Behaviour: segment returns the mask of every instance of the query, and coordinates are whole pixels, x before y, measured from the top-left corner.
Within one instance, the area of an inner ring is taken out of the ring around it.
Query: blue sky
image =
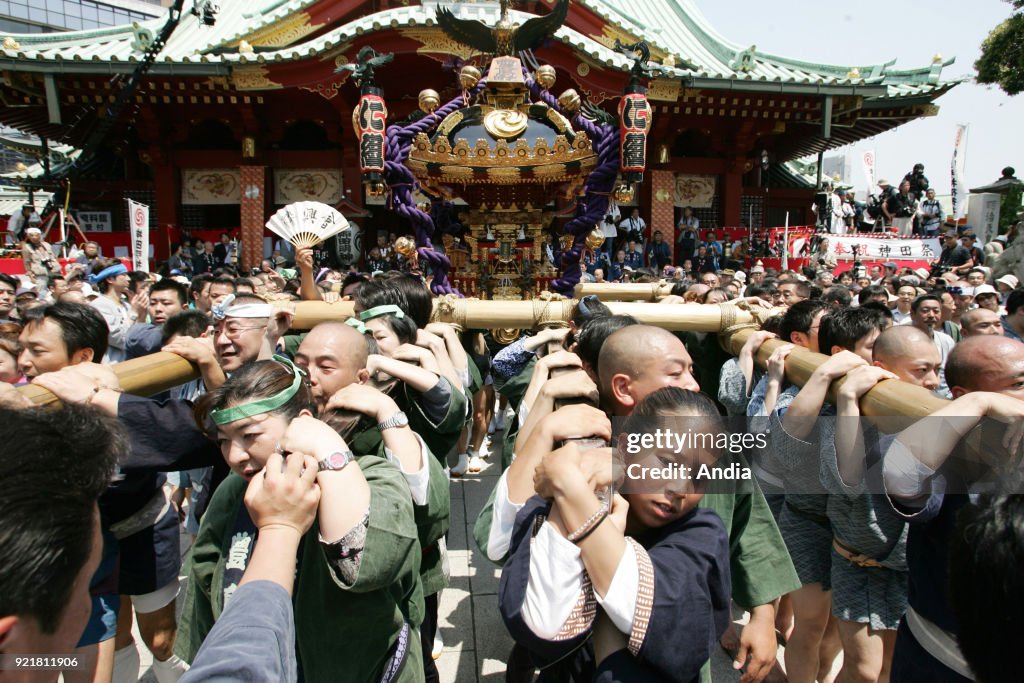
[[[883,63],[896,58],[895,69],[928,66],[936,52],[957,61],[943,70],[943,79],[974,76],[973,63],[980,54],[980,45],[991,29],[1011,14],[1011,5],[1001,0],[972,0],[968,2],[945,0],[860,0],[845,6],[804,0],[731,0],[693,0],[718,32],[730,41],[757,46],[757,50],[812,62],[848,65]],[[1019,130],[1024,120],[1024,96],[1010,97],[997,88],[966,82],[937,100],[941,112],[936,117],[921,119],[884,134],[841,149],[856,151],[852,183],[861,191],[866,184],[859,160],[861,151],[874,148],[877,158],[877,177],[894,181],[909,171],[915,162],[925,163],[927,175],[939,194],[949,194],[951,157],[956,124],[969,123],[966,174],[967,187],[976,187],[997,180],[1004,165],[1015,166],[1018,177],[1024,177],[1024,134]]]

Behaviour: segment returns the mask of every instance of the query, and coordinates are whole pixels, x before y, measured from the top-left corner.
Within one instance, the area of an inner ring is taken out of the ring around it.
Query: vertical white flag
[[[128,199],[130,234],[131,241],[133,270],[149,271],[148,257],[149,253],[149,206]]]
[[[868,184],[866,197],[871,195],[874,191],[876,186],[875,179],[875,154],[874,150],[866,150],[862,156],[862,163],[865,176]]]
[[[789,224],[789,212],[786,212],[783,236],[782,255],[781,267],[783,271],[788,270],[789,266],[788,264],[789,248],[788,232]]]
[[[967,125],[959,124],[956,128],[955,141],[951,166],[952,217],[958,221],[967,211],[967,189],[964,183],[964,178],[966,158]]]

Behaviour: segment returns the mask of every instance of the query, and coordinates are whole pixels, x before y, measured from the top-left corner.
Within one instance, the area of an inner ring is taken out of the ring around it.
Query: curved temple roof
[[[662,78],[690,79],[694,87],[721,89],[861,95],[875,98],[934,97],[956,84],[940,80],[942,68],[954,61],[937,59],[931,66],[912,70],[892,70],[892,63],[847,66],[814,64],[760,52],[728,41],[711,27],[691,0],[576,0],[567,22],[554,37],[609,68],[627,72],[631,63],[611,49],[615,37],[647,39],[656,58],[671,55],[679,66],[694,65],[694,70],[663,65]],[[435,1],[388,9],[330,26],[328,21],[317,24],[310,17],[358,16],[361,3],[354,0],[265,0],[254,8],[252,0],[222,0],[215,26],[207,26],[187,10],[155,64],[151,74],[227,75],[233,66],[303,60],[344,45],[361,35],[396,29],[434,26]],[[161,18],[133,25],[56,34],[0,35],[0,67],[16,71],[107,73],[129,70],[140,60],[147,35],[157,34],[165,19]],[[457,16],[493,23],[499,18],[498,2],[445,2]],[[600,35],[590,35],[577,28],[581,14],[605,24]],[[531,15],[513,10],[512,18],[520,23]],[[242,40],[255,49],[239,48]]]

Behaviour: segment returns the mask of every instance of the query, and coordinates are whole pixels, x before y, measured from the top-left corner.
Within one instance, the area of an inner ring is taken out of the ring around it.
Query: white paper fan
[[[321,202],[306,201],[293,203],[284,207],[274,214],[266,224],[266,227],[298,248],[312,247],[349,228],[348,220],[337,210]]]

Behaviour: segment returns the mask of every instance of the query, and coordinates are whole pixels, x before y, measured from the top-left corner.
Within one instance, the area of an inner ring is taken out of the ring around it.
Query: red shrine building
[[[443,4],[458,17],[494,25],[500,16],[499,2],[380,0],[221,0],[219,6],[188,0],[179,22],[147,70],[142,65],[167,22],[164,18],[118,27],[54,34],[0,35],[0,122],[60,145],[86,149],[89,159],[71,169],[54,162],[46,175],[21,179],[23,185],[52,191],[70,170],[72,211],[109,217],[107,228],[127,239],[125,198],[148,203],[157,260],[181,231],[242,232],[246,266],[253,266],[264,252],[264,221],[282,205],[301,200],[321,201],[336,207],[366,231],[407,232],[401,218],[388,211],[382,198],[367,196],[361,183],[358,144],[350,121],[360,93],[349,72],[337,72],[366,45],[395,59],[376,73],[392,121],[403,120],[416,110],[419,91],[432,87],[444,103],[460,95],[459,68],[488,60],[440,31],[434,13]],[[684,206],[693,207],[704,228],[779,225],[788,211],[794,224],[809,222],[813,189],[782,163],[851,143],[937,112],[934,100],[957,83],[942,79],[943,58],[919,69],[895,70],[890,63],[839,66],[807,63],[729,42],[706,22],[692,0],[573,0],[564,25],[526,60],[555,67],[554,95],[573,87],[588,102],[614,113],[633,64],[613,46],[646,41],[651,50],[648,98],[654,115],[647,146],[647,171],[635,199],[650,227],[671,235]],[[511,19],[518,23],[550,11],[555,0],[524,0],[511,6]]]

